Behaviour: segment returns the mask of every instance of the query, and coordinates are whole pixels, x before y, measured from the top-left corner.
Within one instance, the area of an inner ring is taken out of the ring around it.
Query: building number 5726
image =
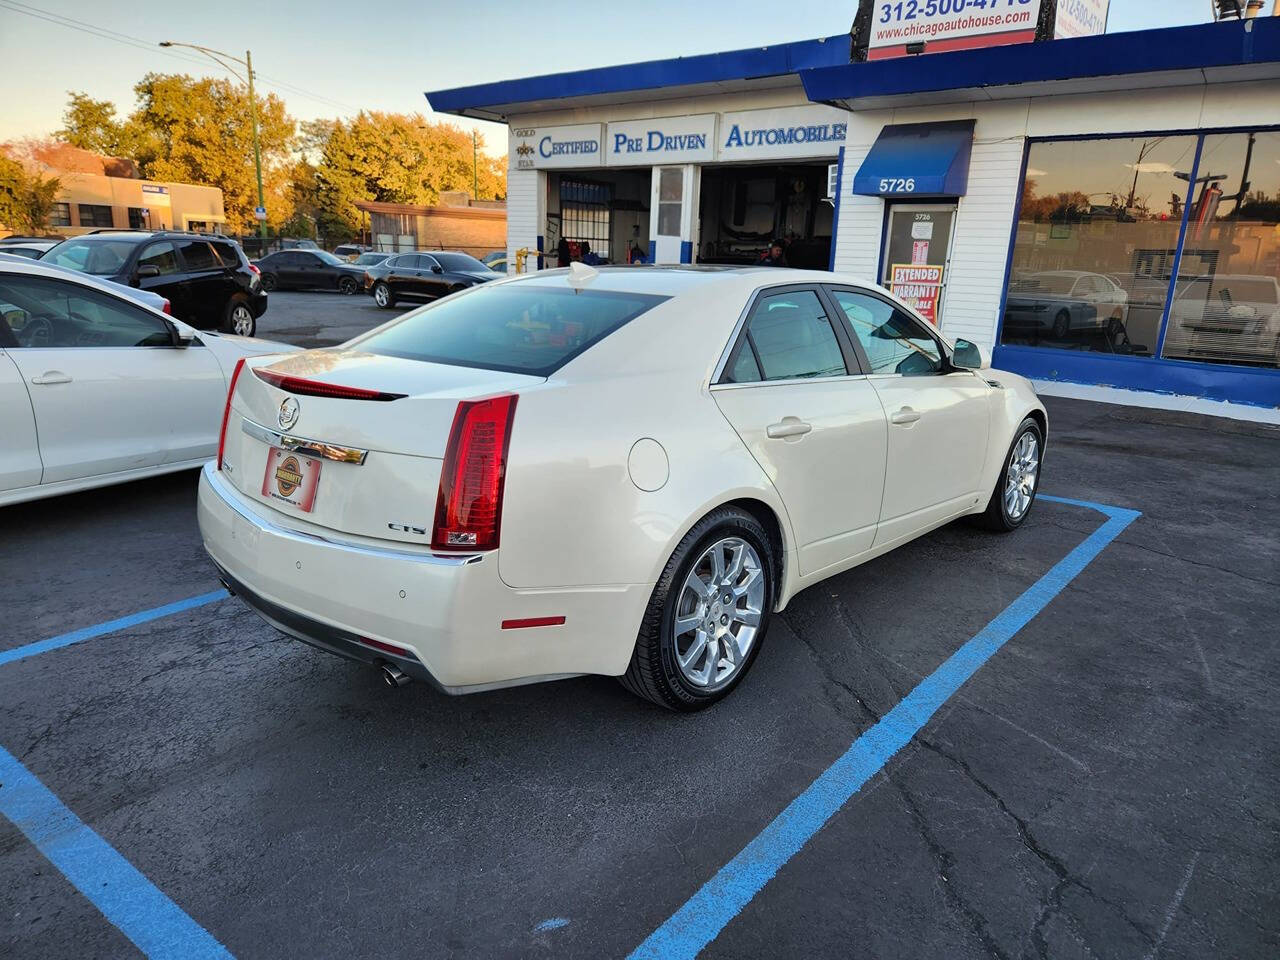
[[[883,194],[888,193],[910,193],[915,191],[916,187],[916,181],[912,178],[882,178],[879,182],[879,192]]]

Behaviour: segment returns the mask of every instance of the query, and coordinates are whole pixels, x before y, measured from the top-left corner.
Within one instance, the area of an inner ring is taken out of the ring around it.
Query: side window
[[[157,267],[161,276],[178,273],[180,269],[173,244],[168,241],[160,241],[147,245],[142,251],[137,263],[138,268],[145,265]]]
[[[746,323],[743,340],[726,380],[736,383],[845,375],[847,370],[837,337],[816,293],[811,290],[796,290],[761,296]]]
[[[833,297],[846,316],[868,359],[870,374],[926,374],[939,372],[942,368],[942,355],[937,343],[915,319],[879,298],[851,291],[833,290]]]
[[[220,265],[209,242],[202,240],[191,240],[181,243],[179,251],[187,269],[191,271],[205,271],[218,269]]]
[[[18,346],[32,348],[168,346],[172,343],[170,331],[164,321],[127,302],[79,285],[45,278],[9,274],[0,276],[0,311]]]
[[[419,268],[424,270],[431,271],[440,264],[433,257],[426,255],[419,255],[417,258]]]

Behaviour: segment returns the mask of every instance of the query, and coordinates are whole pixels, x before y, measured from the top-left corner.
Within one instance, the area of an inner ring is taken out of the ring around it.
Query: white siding
[[[884,204],[880,198],[852,195],[852,181],[870,150],[870,144],[846,147],[842,172],[839,217],[836,230],[834,268],[836,272],[851,273],[862,279],[878,282],[878,261],[882,235]]]
[[[544,217],[542,209],[545,196],[545,174],[540,171],[511,169],[508,174],[507,213],[508,234],[507,239],[507,260],[509,273],[515,273],[516,251],[522,248],[537,250],[537,240]],[[537,271],[537,260],[535,255],[526,259],[526,271],[531,272]]]

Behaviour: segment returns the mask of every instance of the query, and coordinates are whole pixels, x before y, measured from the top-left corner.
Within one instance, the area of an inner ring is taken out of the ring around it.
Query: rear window
[[[109,276],[118,273],[124,266],[137,243],[135,239],[69,239],[57,245],[42,257],[55,265],[99,276]]]
[[[432,254],[445,270],[454,271],[485,271],[489,269],[485,264],[466,254],[442,252]]]
[[[498,286],[487,285],[412,312],[394,324],[351,343],[352,348],[361,351],[453,365],[547,376],[629,321],[667,299],[662,296],[604,291],[561,289],[535,285],[513,284]]]

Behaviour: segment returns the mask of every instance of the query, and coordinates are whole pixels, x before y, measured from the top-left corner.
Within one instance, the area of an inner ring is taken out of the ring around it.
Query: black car
[[[430,253],[400,253],[364,270],[364,288],[381,308],[390,308],[399,300],[430,301],[468,287],[497,279],[502,276],[485,266],[482,262],[466,254],[456,252],[434,251]]]
[[[195,327],[251,336],[256,333],[256,320],[265,313],[269,299],[241,248],[229,238],[174,231],[127,231],[121,230],[81,235],[64,240],[43,254],[40,260],[158,294],[169,300],[172,315]]]
[[[265,290],[284,289],[314,289],[335,290],[350,296],[361,289],[365,268],[354,266],[323,250],[295,249],[273,253],[253,262],[261,272],[262,283]]]

